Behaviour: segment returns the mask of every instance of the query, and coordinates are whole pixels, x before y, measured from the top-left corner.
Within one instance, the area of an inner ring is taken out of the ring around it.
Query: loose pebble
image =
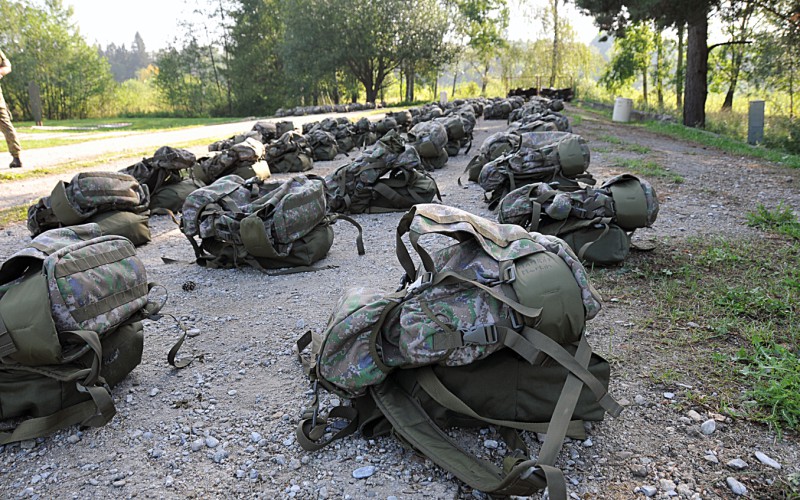
[[[701,424],[700,431],[705,435],[711,435],[716,429],[716,421],[713,419],[709,419]]]
[[[373,475],[376,471],[376,466],[365,466],[354,470],[351,475],[356,479],[364,479],[369,477]]]
[[[725,464],[730,468],[731,468],[735,470],[743,470],[748,467],[748,464],[743,460],[739,458],[737,458],[729,461]]]
[[[782,468],[781,464],[776,461],[762,452],[756,450],[755,456],[761,463],[768,466],[779,470]]]
[[[739,481],[732,477],[727,477],[726,482],[728,486],[735,495],[743,496],[747,494],[747,488]]]

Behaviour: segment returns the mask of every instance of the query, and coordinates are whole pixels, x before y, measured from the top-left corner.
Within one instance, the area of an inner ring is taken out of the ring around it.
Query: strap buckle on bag
[[[412,283],[407,287],[408,294],[413,294],[418,292],[426,288],[432,284],[434,275],[433,272],[424,272]]]
[[[513,330],[519,332],[525,325],[524,320],[521,314],[514,310],[509,308],[509,317],[511,324]]]
[[[510,284],[514,282],[517,278],[516,269],[515,265],[512,264],[504,269],[502,275],[502,283]]]
[[[459,328],[459,330],[462,334],[462,338],[465,345],[468,344],[487,345],[496,343],[498,340],[497,330],[494,324],[488,325],[478,325],[480,324],[469,327]]]

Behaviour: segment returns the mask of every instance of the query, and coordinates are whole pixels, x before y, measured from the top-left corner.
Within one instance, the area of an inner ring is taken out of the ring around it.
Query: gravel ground
[[[270,277],[252,269],[208,270],[192,264],[192,249],[170,218],[152,217],[153,242],[138,249],[152,280],[162,284],[171,292],[165,311],[182,319],[194,335],[183,348],[203,357],[182,371],[173,370],[166,364],[166,353],[179,334],[170,319],[147,323],[144,361],[114,392],[118,414],[107,427],[82,431],[72,428],[38,440],[0,447],[0,496],[52,498],[123,497],[188,498],[483,498],[425,459],[406,450],[392,437],[367,441],[356,434],[316,453],[303,452],[293,437],[302,410],[311,400],[309,386],[291,350],[295,340],[308,329],[323,329],[335,303],[345,287],[361,285],[394,291],[403,272],[394,256],[394,231],[401,214],[355,215],[364,228],[366,256],[357,256],[354,229],[345,222],[335,225],[336,240],[324,264],[339,267],[315,273]],[[682,362],[681,352],[640,349],[646,331],[635,328],[634,321],[649,305],[645,296],[605,297],[604,309],[588,326],[589,341],[612,362],[611,393],[627,408],[621,417],[592,424],[587,441],[566,441],[558,462],[567,475],[571,498],[730,498],[741,486],[749,497],[760,498],[770,482],[800,470],[796,436],[778,440],[767,428],[713,414],[686,401],[686,386],[667,392],[647,377],[655,366]],[[663,204],[655,227],[635,233],[636,239],[656,244],[655,253],[678,247],[687,236],[700,234],[753,237],[757,234],[744,224],[744,214],[759,202],[772,207],[780,200],[799,208],[798,173],[655,135],[638,127],[616,125],[586,114],[575,129],[594,149],[590,172],[601,181],[623,171],[613,164],[626,155],[652,159],[686,179],[681,185],[651,178]],[[459,155],[434,174],[445,202],[490,218],[477,185],[458,186],[457,179],[471,156]],[[484,458],[500,458],[507,450],[493,428],[462,434]],[[13,253],[29,237],[23,224],[2,230],[0,261]],[[476,148],[486,136],[505,127],[503,122],[478,120]],[[644,155],[604,141],[610,134],[650,149]],[[335,161],[317,163],[311,172],[322,176],[348,160],[342,155]],[[12,195],[18,183],[3,183],[3,193]],[[336,397],[325,396],[323,406],[338,405]],[[773,468],[759,452],[776,461],[782,469]],[[181,290],[187,280],[196,283],[193,291]],[[634,253],[630,265],[650,254]],[[165,265],[162,255],[181,262]],[[591,271],[600,280],[606,270]]]

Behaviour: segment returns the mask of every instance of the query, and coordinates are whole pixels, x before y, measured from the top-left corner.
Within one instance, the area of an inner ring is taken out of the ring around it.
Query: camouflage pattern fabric
[[[292,130],[290,130],[281,135],[279,139],[271,142],[268,146],[266,152],[266,159],[272,169],[278,172],[301,172],[310,170],[313,166],[312,150],[304,136]]]
[[[253,139],[259,142],[263,142],[263,135],[257,130],[252,130],[247,132],[230,137],[230,138],[214,142],[208,145],[208,152],[221,151],[229,149],[235,145],[243,142],[249,139]]]
[[[504,197],[499,206],[498,219],[501,223],[517,224],[531,231],[538,231],[553,234],[552,230],[544,229],[554,224],[558,227],[565,226],[559,222],[569,219],[606,219],[617,224],[617,207],[611,187],[622,182],[638,183],[646,202],[643,207],[646,211],[640,219],[644,222],[640,227],[650,227],[656,220],[659,208],[659,204],[655,190],[649,182],[629,175],[613,177],[599,188],[588,187],[570,192],[564,192],[546,183],[536,183],[518,188]],[[626,227],[628,231],[639,227]]]
[[[28,208],[28,228],[33,236],[37,235],[46,230],[58,227],[79,224],[98,214],[113,211],[128,211],[141,214],[149,209],[149,190],[146,185],[141,185],[133,176],[115,172],[92,172],[76,174],[69,183],[59,182],[49,197],[43,197]]]
[[[188,196],[183,208],[181,230],[192,242],[200,263],[214,267],[232,267],[244,264],[258,266],[258,257],[268,257],[279,260],[291,254],[294,243],[313,231],[327,221],[324,182],[320,177],[299,176],[283,181],[276,180],[267,182],[254,178],[247,181],[234,175],[221,178],[211,185],[199,189]],[[262,228],[261,232],[268,241],[270,255],[257,255],[249,244],[248,235],[243,230],[243,224],[249,224],[249,220],[257,220]],[[216,255],[227,248],[233,249],[235,258],[229,262],[228,256]],[[194,237],[200,237],[199,244]]]
[[[568,181],[578,179],[588,182],[594,182],[589,175],[584,174],[588,168],[590,159],[589,149],[583,137],[564,132],[533,132],[522,134],[519,147],[516,151],[505,154],[482,166],[478,181],[485,191],[490,192],[492,196],[487,200],[490,204],[496,204],[505,194],[519,186],[536,182]],[[565,185],[577,185],[573,182],[566,182]],[[565,156],[566,149],[570,152],[569,157]]]
[[[408,144],[418,152],[423,161],[431,159],[435,160],[440,158],[448,141],[448,135],[446,127],[443,123],[436,121],[420,122],[413,126],[408,133]],[[440,169],[444,164],[437,162],[432,165]],[[460,119],[454,116],[454,118],[460,123]],[[446,163],[447,157],[445,154],[444,160]],[[433,168],[428,169],[433,171]]]
[[[337,141],[334,135],[319,128],[314,130],[304,135],[307,141],[312,150],[312,156],[315,161],[326,161],[333,160],[339,152]]]
[[[193,170],[193,177],[198,180],[206,184],[211,184],[216,180],[232,173],[240,168],[251,166],[264,159],[265,153],[265,147],[261,142],[249,136],[245,140],[219,152],[213,152],[207,157],[201,158]]]
[[[190,172],[197,162],[196,156],[191,152],[185,149],[175,148],[168,146],[161,146],[151,158],[145,158],[133,165],[119,171],[134,177],[140,184],[147,185],[151,197],[164,186],[177,183],[183,181],[183,171]]]
[[[585,270],[572,250],[558,238],[527,232],[518,226],[498,224],[453,207],[422,203],[413,209],[399,222],[398,238],[407,232],[412,246],[423,256],[429,256],[432,267],[415,270],[403,242],[398,239],[398,255],[408,278],[406,288],[392,294],[382,294],[373,290],[356,289],[347,291],[335,309],[323,334],[314,341],[314,348],[320,355],[316,370],[320,378],[348,397],[359,396],[368,386],[382,382],[392,368],[409,368],[433,364],[458,366],[472,363],[503,347],[503,343],[486,334],[498,328],[513,329],[512,310],[533,321],[542,314],[541,310],[518,303],[504,291],[504,286],[513,285],[513,279],[503,271],[511,264],[541,253],[551,253],[570,279],[576,295],[570,299],[581,304],[583,321],[593,318],[600,310],[599,296],[590,284]],[[421,245],[421,237],[439,235],[453,238],[458,242],[429,254]],[[582,322],[574,335],[583,335]]]

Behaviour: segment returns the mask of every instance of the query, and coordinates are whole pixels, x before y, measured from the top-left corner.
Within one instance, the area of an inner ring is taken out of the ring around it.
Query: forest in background
[[[13,61],[14,75],[3,82],[4,94],[15,117],[32,118],[28,86],[34,81],[42,97],[42,112],[45,120],[113,116],[266,116],[281,107],[363,101],[405,103],[434,100],[442,90],[452,97],[499,96],[516,87],[574,87],[579,98],[609,102],[616,96],[634,97],[638,109],[673,113],[689,125],[704,126],[706,110],[714,117],[715,126],[736,127],[739,120],[727,118],[745,110],[749,98],[765,99],[773,124],[780,124],[787,148],[799,150],[796,95],[800,73],[800,4],[795,0],[656,0],[648,2],[624,2],[620,0],[570,0],[592,17],[614,42],[605,57],[595,46],[578,42],[565,10],[566,0],[548,0],[538,9],[524,0],[209,0],[177,26],[175,40],[168,48],[150,53],[138,32],[129,46],[94,47],[85,41],[61,0],[15,0],[0,3],[0,45]],[[539,38],[528,43],[508,40],[509,1],[516,1]],[[714,16],[725,41],[708,44],[708,18]]]

